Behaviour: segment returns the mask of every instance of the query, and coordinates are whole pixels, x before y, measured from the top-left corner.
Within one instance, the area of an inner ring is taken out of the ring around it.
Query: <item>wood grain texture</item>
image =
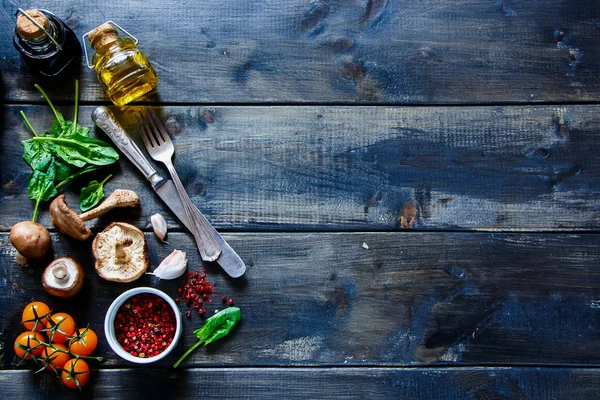
[[[222,309],[221,294],[231,297],[242,310],[242,321],[230,336],[206,348],[199,349],[187,359],[184,366],[355,366],[462,365],[560,364],[599,365],[600,283],[600,235],[447,233],[285,233],[225,234],[225,238],[249,266],[244,279],[231,280],[215,265],[208,266],[208,280],[214,284],[218,293],[209,309]],[[81,261],[87,270],[86,284],[82,292],[70,301],[52,298],[43,291],[40,282],[42,268],[21,268],[13,262],[15,254],[5,233],[0,235],[0,280],[4,289],[0,293],[0,329],[5,350],[1,359],[5,368],[16,368],[12,342],[20,330],[20,311],[33,298],[48,302],[54,309],[71,313],[81,325],[88,322],[100,335],[99,355],[106,357],[101,367],[121,367],[127,365],[109,350],[103,334],[104,315],[113,299],[133,286],[155,286],[176,297],[175,281],[159,281],[147,275],[130,285],[104,281],[95,274],[89,249],[90,241],[83,244],[53,234],[54,256],[70,255]],[[168,246],[148,233],[151,264],[155,266],[175,248],[188,250],[190,271],[201,266],[192,237],[182,233],[170,233]],[[195,315],[191,322],[184,318],[184,332],[178,347],[160,366],[169,366],[195,341],[192,331],[202,325],[201,317]]]
[[[497,399],[516,398],[526,400],[596,399],[600,394],[600,373],[597,369],[541,368],[430,368],[408,369],[380,368],[306,368],[228,369],[203,368],[186,370],[124,369],[93,371],[90,382],[78,396],[83,398],[122,399],[136,398],[153,399],[198,399],[248,398],[269,399],[400,399],[422,400]],[[0,376],[0,382],[5,398],[52,399],[72,399],[76,394],[61,386],[55,378],[46,373],[37,376],[27,371],[4,371]]]
[[[47,7],[71,26],[79,36],[109,19],[115,20],[138,37],[142,47],[149,55],[160,77],[159,95],[153,101],[170,102],[334,102],[338,103],[383,102],[408,104],[597,101],[600,94],[600,3],[596,0],[538,0],[534,1],[490,0],[425,1],[344,0],[192,1],[166,7],[156,2],[106,0],[100,8],[93,0],[75,2],[55,2]],[[14,24],[15,2],[2,0],[0,63],[8,102],[40,100],[32,83],[61,89],[61,98],[70,99],[71,91],[64,81],[43,79],[33,76],[10,43]],[[83,101],[107,100],[90,69],[82,68]],[[18,4],[26,8],[37,3]]]
[[[176,147],[175,165],[192,199],[218,229],[237,230],[388,230],[398,229],[441,230],[598,230],[600,222],[600,106],[482,107],[344,107],[322,106],[283,107],[197,107],[177,106],[157,109],[173,136]],[[31,171],[23,160],[19,141],[31,137],[18,112],[23,109],[37,129],[48,127],[52,112],[45,106],[7,106],[4,110],[0,152],[3,164],[0,176],[0,229],[6,231],[15,223],[31,217],[32,207],[26,191],[26,180]],[[149,228],[148,217],[157,211],[163,214],[173,229],[182,228],[127,159],[123,158],[117,167],[98,173],[94,178],[103,179],[110,171],[115,174],[106,189],[131,188],[142,197],[142,209],[133,211],[134,221],[138,226]],[[138,139],[132,113],[136,108],[129,108],[116,114],[133,137]],[[65,188],[71,206],[77,207],[79,189],[93,178],[88,177]],[[90,223],[96,229],[103,228],[112,218],[133,214],[129,210]],[[80,121],[87,125],[93,106],[80,109]],[[44,205],[40,221],[48,227],[50,222]],[[96,129],[97,136],[110,141],[102,132]],[[69,115],[69,107],[60,107]]]

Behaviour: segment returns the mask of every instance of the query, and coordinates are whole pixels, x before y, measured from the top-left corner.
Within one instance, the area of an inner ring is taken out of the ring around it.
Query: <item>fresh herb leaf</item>
[[[68,178],[79,171],[80,169],[70,164],[65,162],[61,159],[57,157],[54,157],[55,166],[56,170],[56,181],[61,182]]]
[[[34,170],[28,179],[29,198],[36,200],[32,221],[35,221],[40,202],[49,200],[58,194],[57,189],[74,179],[84,174],[95,170],[102,166],[116,162],[119,158],[118,153],[106,143],[89,137],[92,128],[82,126],[77,123],[78,109],[78,81],[75,80],[75,107],[73,115],[73,121],[65,120],[64,116],[58,112],[47,95],[39,85],[35,85],[47,102],[55,116],[50,128],[41,134],[37,133],[22,111],[20,113],[25,123],[31,131],[34,137],[29,140],[22,141],[24,159]],[[98,197],[98,192],[93,196]],[[100,199],[104,196],[102,192]]]
[[[54,183],[56,175],[54,164],[52,161],[46,171],[34,170],[28,178],[28,186],[29,196],[31,199],[45,201],[49,200],[58,194]]]
[[[194,331],[194,335],[202,342],[206,345],[215,341],[225,336],[230,332],[240,319],[241,315],[240,309],[236,307],[230,307],[223,310],[211,317],[207,319],[206,324],[200,329]]]
[[[74,133],[67,138],[57,137],[36,137],[31,140],[38,141],[44,141],[51,142],[56,155],[66,162],[80,168],[84,167],[87,164],[102,166],[111,164],[115,162],[119,159],[118,153],[107,143],[100,140],[84,136],[78,133]]]
[[[236,307],[230,307],[223,310],[211,317],[207,319],[205,325],[201,328],[195,331],[194,330],[194,335],[200,340],[184,353],[173,366],[175,368],[195,349],[202,344],[207,345],[229,334],[241,318],[241,310]]]
[[[87,187],[82,188],[80,196],[79,204],[81,211],[85,212],[93,208],[103,199],[104,195],[104,185],[108,179],[112,178],[112,174],[105,178],[101,183],[95,180],[91,181]]]
[[[23,147],[23,158],[31,168],[35,170],[42,171],[46,170],[53,157],[52,153],[48,150],[46,145],[42,142],[37,142],[31,139],[20,142]]]

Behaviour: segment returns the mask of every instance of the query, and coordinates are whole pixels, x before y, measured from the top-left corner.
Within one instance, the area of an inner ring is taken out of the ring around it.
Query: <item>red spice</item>
[[[206,302],[212,302],[212,295],[217,293],[209,282],[206,281],[206,268],[202,272],[196,271],[189,272],[187,275],[188,280],[182,287],[178,287],[177,291],[180,295],[182,300],[185,300],[187,306],[193,308],[194,310],[198,310],[198,314],[203,315],[206,313],[206,309],[202,307],[202,304]],[[186,310],[186,317],[191,318],[191,312]]]
[[[166,301],[157,295],[144,293],[130,297],[118,310],[114,323],[115,333],[118,341],[125,351],[136,357],[146,358],[156,356],[163,352],[173,341],[176,325],[175,314]]]
[[[179,298],[175,300],[185,301],[186,305],[194,310],[203,318],[208,311],[205,307],[208,303],[212,303],[212,296],[218,293],[217,292],[212,285],[206,281],[206,268],[202,272],[198,271],[192,271],[187,274],[187,280],[182,287],[178,287],[177,290]],[[224,304],[234,305],[233,299],[228,299],[224,294],[221,299]],[[191,319],[191,311],[186,311],[185,314],[188,319]]]

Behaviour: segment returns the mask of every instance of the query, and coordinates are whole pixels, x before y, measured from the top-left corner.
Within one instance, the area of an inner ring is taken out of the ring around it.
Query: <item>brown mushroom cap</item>
[[[52,223],[60,232],[79,240],[87,240],[91,234],[90,230],[76,212],[69,208],[65,200],[65,195],[61,194],[53,200],[49,207]]]
[[[95,237],[92,246],[93,254],[96,259],[95,266],[96,272],[104,279],[117,282],[131,282],[137,279],[144,274],[149,265],[147,244],[143,232],[136,227],[126,223],[116,222],[111,224],[103,231]]]
[[[52,240],[50,235],[46,228],[37,222],[29,221],[23,221],[14,225],[11,229],[9,237],[10,242],[21,255],[28,259],[39,259],[45,256],[51,248]]]
[[[84,272],[82,266],[74,259],[67,257],[61,257],[53,261],[47,266],[42,275],[42,283],[45,290],[52,295],[60,297],[71,297],[78,293],[83,286],[84,276]]]

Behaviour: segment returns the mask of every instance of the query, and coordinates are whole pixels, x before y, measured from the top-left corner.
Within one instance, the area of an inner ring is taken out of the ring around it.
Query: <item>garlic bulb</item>
[[[157,213],[150,217],[150,221],[151,221],[154,232],[159,239],[164,242],[165,242],[165,238],[167,234],[167,225],[166,221],[162,215]]]
[[[147,273],[157,277],[160,279],[164,279],[168,280],[175,279],[179,277],[185,273],[187,266],[187,257],[185,252],[179,250],[175,250],[168,256],[167,256],[153,272]]]

